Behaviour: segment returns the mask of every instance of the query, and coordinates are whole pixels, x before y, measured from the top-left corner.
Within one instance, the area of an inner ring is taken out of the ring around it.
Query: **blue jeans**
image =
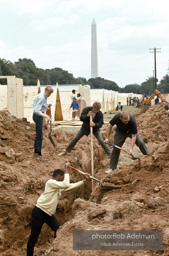
[[[35,122],[36,126],[36,136],[34,144],[34,148],[37,153],[41,154],[42,145],[43,137],[43,117],[41,116],[39,116],[35,114],[33,114],[33,121]]]

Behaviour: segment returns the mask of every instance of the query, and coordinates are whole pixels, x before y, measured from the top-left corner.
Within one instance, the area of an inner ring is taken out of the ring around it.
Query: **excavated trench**
[[[25,248],[30,233],[31,225],[31,212],[39,196],[44,190],[45,183],[51,176],[54,169],[59,168],[63,169],[66,162],[69,161],[71,165],[80,168],[84,171],[90,172],[90,158],[86,152],[90,152],[90,142],[88,138],[84,137],[79,145],[80,149],[73,150],[74,159],[71,154],[65,158],[61,158],[57,156],[58,154],[72,138],[75,135],[66,132],[60,131],[53,132],[52,135],[57,145],[56,152],[48,138],[48,131],[44,129],[43,153],[50,160],[45,163],[40,162],[33,157],[33,143],[35,134],[34,125],[29,123],[25,120],[17,119],[9,114],[7,111],[0,111],[0,117],[1,121],[0,126],[0,172],[1,176],[0,185],[0,215],[1,219],[0,224],[0,252],[4,255],[9,255],[20,248]],[[61,224],[62,225],[73,218],[72,206],[74,201],[79,197],[87,200],[90,198],[91,190],[91,181],[81,187],[72,191],[62,193],[62,197],[58,204],[56,216]],[[53,239],[53,232],[44,224],[37,246],[43,246]],[[71,182],[76,182],[84,178],[82,175],[70,170]],[[95,145],[95,159],[98,159],[93,163],[98,164],[99,153],[101,156],[103,151],[97,150],[99,146]]]
[[[123,189],[108,191],[102,191],[96,181],[95,184],[95,189],[91,194],[91,181],[76,190],[63,193],[57,208],[56,215],[62,226],[57,233],[57,239],[54,240],[52,231],[45,225],[44,225],[35,249],[35,256],[44,255],[50,256],[61,255],[77,256],[77,252],[72,250],[72,230],[86,229],[117,230],[127,229],[134,230],[138,230],[142,229],[149,230],[163,230],[164,234],[164,251],[156,252],[156,255],[168,256],[169,252],[167,251],[169,238],[168,234],[168,207],[169,199],[168,182],[169,161],[168,156],[169,142],[165,139],[169,137],[169,132],[167,128],[169,124],[168,118],[163,110],[163,106],[157,106],[153,109],[149,109],[145,112],[141,114],[137,113],[136,116],[140,134],[149,147],[150,156],[144,156],[139,160],[131,161],[126,154],[121,154],[117,171],[109,175],[105,175],[105,171],[109,165],[109,160],[102,149],[94,138],[94,155],[95,177],[107,184],[120,185]],[[59,168],[63,169],[66,162],[70,162],[71,165],[85,172],[90,172],[90,137],[83,137],[80,142],[71,153],[63,157],[58,157],[58,153],[60,153],[75,135],[64,131],[58,130],[51,132],[57,147],[56,151],[48,139],[48,131],[44,129],[43,154],[50,159],[46,162],[41,162],[32,157],[33,149],[33,143],[35,135],[34,125],[20,119],[13,117],[6,111],[0,111],[0,173],[1,177],[0,182],[0,254],[3,256],[20,256],[25,255],[27,241],[30,234],[31,212],[39,196],[44,190],[44,186],[46,182],[51,176],[54,169]],[[144,255],[151,256],[151,252],[126,252],[123,254],[119,251],[113,252],[92,252],[78,252],[78,256],[94,255],[124,255],[137,256]],[[76,182],[84,178],[82,175],[70,170],[71,182]],[[128,141],[124,147],[128,147]]]
[[[22,189],[22,186],[18,187],[13,184],[13,185],[7,188],[10,192],[6,192],[7,187],[5,185],[3,190],[1,186],[1,194],[3,194],[3,198],[0,199],[4,201],[1,205],[1,214],[0,216],[2,221],[1,224],[4,227],[9,227],[3,231],[3,240],[1,237],[1,246],[3,245],[2,253],[12,248],[15,249],[18,247],[23,247],[27,241],[28,234],[30,234],[31,225],[31,211],[34,206],[33,203],[31,206],[31,201],[35,203],[38,195],[42,193],[45,183],[43,182],[38,182],[32,178]],[[60,223],[62,225],[67,222],[74,218],[74,214],[72,210],[72,206],[74,202],[77,198],[81,198],[85,200],[89,200],[91,193],[91,182],[87,182],[84,186],[74,190],[67,192],[63,192],[56,211],[56,216]],[[52,242],[53,238],[53,233],[45,223],[36,246],[40,247]],[[85,178],[80,175],[76,173],[71,173],[71,179],[73,183],[79,180]],[[14,181],[13,176],[11,178],[4,179],[4,183]],[[90,161],[89,159],[87,163],[86,161],[87,166],[90,166]],[[13,195],[11,196],[9,195],[11,191]],[[18,196],[18,192],[21,195],[23,196]],[[29,201],[29,206],[28,204],[27,200]],[[3,170],[6,171],[6,169]]]

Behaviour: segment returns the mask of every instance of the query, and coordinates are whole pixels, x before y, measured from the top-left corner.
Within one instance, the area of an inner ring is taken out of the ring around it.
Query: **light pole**
[[[161,48],[157,48],[153,47],[155,48],[149,48],[150,52],[150,53],[154,53],[154,88],[156,91],[157,87],[157,76],[156,61],[156,53],[157,53],[161,52]]]

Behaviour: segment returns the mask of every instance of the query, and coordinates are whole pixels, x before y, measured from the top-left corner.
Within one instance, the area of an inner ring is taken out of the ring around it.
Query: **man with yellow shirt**
[[[41,195],[37,201],[37,205],[33,208],[32,213],[31,234],[28,241],[27,248],[27,256],[33,256],[34,248],[35,245],[37,241],[43,225],[45,222],[55,233],[55,238],[56,236],[56,232],[60,225],[60,224],[55,215],[56,208],[59,200],[61,196],[61,192],[64,191],[68,191],[81,186],[82,185],[86,182],[86,179],[75,183],[70,183],[70,179],[67,167],[68,163],[67,162],[65,172],[60,169],[58,169],[54,170],[52,178],[47,181],[45,185],[45,190]],[[89,174],[86,173],[86,178],[88,179],[89,178]]]

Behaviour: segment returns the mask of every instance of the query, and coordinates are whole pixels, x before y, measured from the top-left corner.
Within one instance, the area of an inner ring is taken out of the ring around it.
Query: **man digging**
[[[107,131],[107,135],[105,141],[105,142],[109,143],[109,137],[113,126],[116,125],[116,132],[114,138],[114,144],[117,146],[122,147],[127,137],[130,137],[131,139],[130,147],[128,152],[130,153],[128,154],[132,154],[133,148],[135,144],[138,146],[143,155],[148,155],[148,150],[144,142],[141,137],[137,131],[137,126],[135,118],[130,114],[127,112],[123,112],[115,115],[112,119],[108,125]],[[117,168],[118,161],[120,154],[120,149],[118,149],[114,147],[111,155],[110,164],[110,169],[105,172],[108,174],[110,173]]]
[[[75,183],[70,183],[70,179],[69,174],[67,167],[69,164],[68,162],[66,165],[65,171],[58,169],[54,170],[52,178],[47,181],[45,185],[45,189],[37,201],[36,205],[33,209],[32,211],[31,232],[27,245],[27,256],[33,256],[34,252],[34,247],[37,241],[43,225],[45,222],[54,232],[54,237],[56,237],[56,232],[59,228],[60,224],[55,215],[54,215],[58,204],[58,200],[60,199],[62,190],[63,191],[68,191],[81,186],[82,185],[86,182],[86,179]],[[90,176],[87,172],[85,175],[88,180]]]
[[[106,154],[110,156],[111,155],[111,151],[109,147],[105,144],[100,132],[100,128],[102,127],[103,123],[103,115],[101,111],[100,112],[101,106],[100,102],[94,102],[93,105],[88,107],[84,108],[81,114],[80,119],[83,123],[82,127],[67,147],[63,152],[59,153],[59,156],[63,156],[70,152],[76,144],[84,135],[88,136],[90,133],[90,127],[93,127],[93,133],[96,138],[106,153]],[[92,116],[92,122],[90,122],[90,116]]]

